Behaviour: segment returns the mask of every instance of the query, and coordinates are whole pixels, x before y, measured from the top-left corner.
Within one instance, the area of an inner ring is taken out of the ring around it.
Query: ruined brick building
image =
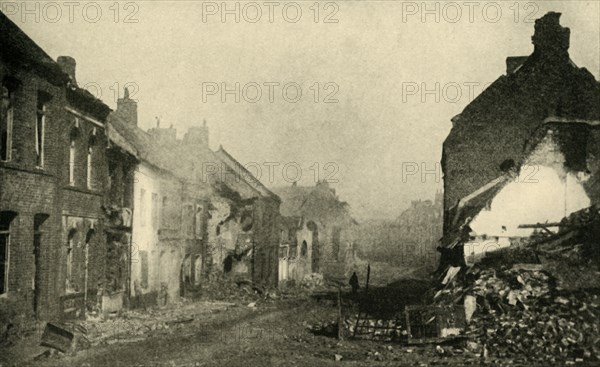
[[[216,192],[212,199],[213,203],[217,204],[211,212],[212,220],[209,224],[209,244],[215,268],[221,270],[226,275],[234,270],[247,269],[244,273],[255,282],[265,285],[274,286],[278,284],[278,274],[279,224],[281,220],[280,211],[280,198],[267,188],[257,179],[239,162],[221,146],[214,154],[220,165],[220,174]]]
[[[519,238],[529,236],[533,230],[522,227],[530,224],[557,221],[580,209],[600,202],[600,122],[600,85],[588,70],[579,67],[569,57],[570,30],[561,26],[559,22],[560,14],[551,12],[535,21],[535,30],[532,40],[534,51],[530,56],[506,58],[506,72],[484,91],[457,116],[452,119],[453,127],[443,146],[442,166],[444,174],[444,231],[443,252],[447,261],[456,264],[464,261],[462,250],[459,256],[452,256],[453,249],[468,245],[470,249],[464,248],[464,254],[473,256],[510,245]]]
[[[0,300],[3,312],[14,312],[24,320],[34,316],[40,319],[84,316],[85,304],[96,305],[98,288],[104,283],[104,244],[102,230],[105,159],[104,148],[106,144],[105,123],[110,108],[76,85],[75,60],[63,56],[56,63],[13,23],[0,12],[0,31],[2,99],[0,114]]]
[[[65,271],[59,272],[59,283],[64,289],[64,294],[61,298],[61,308],[65,318],[70,312],[72,317],[83,316],[87,307],[93,307],[99,303],[98,294],[104,287],[104,259],[106,252],[104,229],[104,196],[106,181],[106,119],[110,111],[109,107],[85,90],[77,86],[76,77],[76,61],[69,57],[59,57],[58,62],[62,69],[69,75],[70,81],[66,89],[66,97],[65,114],[58,141],[61,148],[59,160],[63,162],[59,179],[62,226],[61,247],[59,263],[67,265]]]
[[[209,149],[207,124],[190,128],[182,140],[177,139],[175,129],[157,127],[146,132],[138,127],[137,102],[130,98],[127,89],[114,110],[77,85],[75,59],[63,56],[53,60],[10,20],[0,13],[0,81],[1,85],[0,122],[0,332],[32,321],[84,317],[88,311],[114,312],[122,308],[164,304],[183,296],[194,296],[208,277],[238,275],[272,287],[278,282],[279,199],[254,177],[230,154],[222,148],[215,152]],[[209,166],[217,167],[219,173],[207,178],[202,170]]]
[[[287,187],[279,187],[272,190],[282,199],[281,212],[283,217],[281,227],[280,280],[293,279],[300,280],[305,276],[311,273],[320,273],[325,276],[344,277],[347,270],[346,265],[351,264],[355,254],[356,227],[358,224],[351,216],[349,205],[338,198],[334,189],[325,181],[318,181],[314,187],[297,186],[295,183]]]
[[[212,151],[209,146],[209,130],[205,120],[201,126],[190,127],[181,140],[177,139],[175,129],[171,127],[167,128],[156,127],[148,131],[159,143],[177,156],[177,170],[197,185],[208,185],[210,189],[205,233],[202,240],[202,256],[203,260],[202,273],[206,278],[219,279],[225,277],[244,278],[266,285],[277,286],[277,254],[279,242],[278,224],[280,199],[268,189],[228,152],[222,146],[216,151]]]
[[[125,96],[118,101],[118,107],[110,119],[110,134],[113,145],[132,156],[135,162],[133,190],[133,220],[131,232],[131,259],[129,293],[133,306],[173,300],[179,295],[192,295],[200,289],[203,281],[231,276],[250,279],[255,282],[273,286],[277,284],[277,267],[279,198],[271,192],[224,149],[213,151],[209,148],[209,132],[205,121],[201,126],[190,127],[181,140],[177,138],[177,129],[171,127],[161,127],[157,118],[157,125],[146,132],[137,127],[137,103],[129,98],[126,90]]]

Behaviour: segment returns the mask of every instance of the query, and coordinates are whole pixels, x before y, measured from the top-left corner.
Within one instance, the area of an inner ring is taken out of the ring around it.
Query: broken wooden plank
[[[41,338],[41,345],[56,349],[64,353],[71,349],[73,343],[74,337],[73,333],[55,324],[47,323],[44,331]]]

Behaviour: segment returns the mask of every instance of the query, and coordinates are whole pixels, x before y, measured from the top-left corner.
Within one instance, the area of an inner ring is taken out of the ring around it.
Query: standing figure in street
[[[359,283],[358,278],[355,271],[350,278],[349,283],[352,288],[352,294],[355,295],[356,295],[359,288]]]

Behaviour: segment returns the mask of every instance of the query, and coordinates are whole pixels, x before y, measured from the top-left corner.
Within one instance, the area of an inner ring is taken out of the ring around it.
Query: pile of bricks
[[[477,301],[477,308],[465,333],[491,356],[502,358],[526,358],[533,363],[551,363],[571,361],[600,361],[600,295],[583,290],[567,291],[556,286],[555,279],[538,266],[528,267],[503,267],[482,269],[476,267],[469,270],[466,275],[466,281],[438,293],[436,303],[441,304],[452,304],[462,299],[466,295],[474,296]]]

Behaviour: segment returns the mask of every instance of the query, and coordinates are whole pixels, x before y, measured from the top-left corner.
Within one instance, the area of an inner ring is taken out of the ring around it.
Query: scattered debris
[[[236,303],[226,302],[183,302],[173,307],[142,310],[130,310],[122,313],[118,316],[113,317],[109,314],[107,318],[99,317],[89,317],[84,321],[73,322],[67,330],[82,330],[76,333],[79,344],[85,342],[91,346],[99,344],[129,343],[143,340],[154,334],[173,334],[187,325],[201,321],[201,315],[221,312],[231,307],[236,307]]]
[[[48,349],[46,350],[32,359],[35,361],[36,361],[50,357],[52,354],[52,350]]]
[[[466,346],[471,351],[481,351],[481,356],[485,358],[489,354],[499,358],[514,356],[526,357],[530,362],[540,362],[553,363],[579,358],[590,361],[600,360],[600,295],[585,290],[567,291],[557,286],[556,279],[538,266],[513,266],[508,265],[495,266],[477,266],[467,269],[464,282],[456,282],[451,286],[446,287],[437,295],[436,304],[448,306],[463,302],[471,304],[471,297],[476,299],[476,309],[473,314],[465,335],[483,344],[483,348],[471,343]]]
[[[439,345],[437,345],[436,348],[436,353],[439,355],[443,355],[445,354],[445,350]]]
[[[319,287],[323,286],[324,282],[323,275],[319,273],[312,273],[307,275],[302,279],[301,284],[302,286],[310,289]]]
[[[74,337],[74,333],[69,331],[64,328],[52,323],[47,323],[43,334],[41,340],[41,345],[56,349],[64,353],[68,351],[72,348]]]

